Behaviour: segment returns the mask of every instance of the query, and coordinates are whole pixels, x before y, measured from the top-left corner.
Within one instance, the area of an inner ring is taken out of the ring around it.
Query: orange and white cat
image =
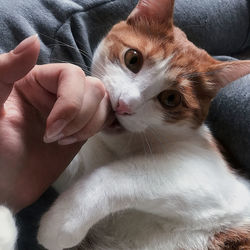
[[[90,139],[55,185],[59,191],[65,190],[42,218],[38,236],[39,242],[49,250],[59,250],[75,246],[82,241],[80,249],[107,250],[185,250],[250,249],[250,187],[248,182],[234,173],[222,156],[209,130],[204,123],[210,103],[220,88],[242,76],[250,73],[250,61],[218,62],[186,39],[186,35],[173,24],[174,0],[141,0],[126,21],[121,22],[114,26],[97,48],[93,61],[92,73],[103,81],[109,94],[113,109],[116,115],[116,120],[110,128]]]

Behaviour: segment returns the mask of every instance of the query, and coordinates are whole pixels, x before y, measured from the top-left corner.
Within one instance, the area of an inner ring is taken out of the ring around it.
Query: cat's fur
[[[174,0],[141,0],[127,20],[115,25],[96,50],[93,62],[93,74],[103,81],[109,94],[112,106],[123,129],[110,129],[95,136],[88,141],[55,185],[59,191],[65,190],[42,219],[38,235],[39,242],[50,250],[58,250],[75,246],[83,240],[80,249],[107,250],[169,250],[242,249],[250,248],[249,238],[250,228],[250,190],[248,182],[234,173],[222,156],[209,130],[204,124],[210,102],[221,87],[250,72],[250,61],[241,61],[221,63],[215,60],[206,53],[189,42],[183,32],[173,25]],[[140,51],[143,56],[143,65],[137,74],[130,71],[124,63],[124,55],[129,49]],[[174,90],[181,94],[181,104],[173,108],[164,108],[159,101],[159,94],[167,90]]]
[[[15,244],[17,237],[17,230],[13,216],[10,210],[4,206],[0,206],[0,250],[13,250],[15,246]]]

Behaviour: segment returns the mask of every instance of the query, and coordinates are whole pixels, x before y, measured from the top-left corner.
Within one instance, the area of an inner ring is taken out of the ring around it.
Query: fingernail
[[[62,133],[56,136],[51,138],[47,138],[46,135],[44,136],[43,141],[46,143],[51,143],[59,140],[63,138],[64,138],[64,134]]]
[[[61,134],[62,129],[63,130],[67,123],[66,120],[62,119],[58,120],[51,125],[47,130],[45,134],[45,136],[47,139],[51,139],[56,137],[57,135]]]
[[[72,136],[73,137],[68,137],[64,139],[58,141],[58,144],[61,145],[67,145],[72,144],[77,142],[78,140],[76,137]]]
[[[21,53],[34,43],[37,39],[38,35],[36,35],[38,34],[31,36],[22,41],[13,51],[14,54],[19,54]]]

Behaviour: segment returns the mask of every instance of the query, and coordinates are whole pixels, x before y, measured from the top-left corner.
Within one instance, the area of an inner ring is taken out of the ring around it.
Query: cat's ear
[[[209,67],[208,73],[211,80],[215,85],[215,92],[217,92],[220,88],[224,87],[228,84],[248,74],[250,74],[250,60],[236,60],[238,61],[223,62],[215,64]]]
[[[129,16],[127,20],[128,23],[133,23],[139,19],[144,18],[145,18],[150,21],[154,21],[167,24],[167,25],[172,27],[173,23],[173,22],[174,0],[139,0],[139,2],[135,8]]]

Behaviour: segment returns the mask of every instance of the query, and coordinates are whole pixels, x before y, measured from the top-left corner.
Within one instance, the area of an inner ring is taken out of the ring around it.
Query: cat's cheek
[[[137,114],[137,115],[118,115],[117,118],[123,128],[128,131],[134,133],[139,133],[144,132],[147,128],[148,127],[146,122]]]
[[[153,100],[151,100],[143,104],[138,110],[136,110],[135,114],[131,115],[117,115],[117,118],[121,125],[123,127],[128,131],[134,133],[142,133],[146,132],[146,130],[154,128],[164,127],[166,126],[162,124],[162,118],[161,120],[162,115],[160,111],[157,107],[157,106]]]

